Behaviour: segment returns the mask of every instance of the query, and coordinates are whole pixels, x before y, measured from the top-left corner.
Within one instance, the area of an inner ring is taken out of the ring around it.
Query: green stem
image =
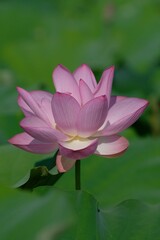
[[[80,173],[80,169],[81,171],[80,166],[80,160],[77,160],[75,164],[75,189],[77,190],[81,190],[81,179],[80,176],[81,178]]]

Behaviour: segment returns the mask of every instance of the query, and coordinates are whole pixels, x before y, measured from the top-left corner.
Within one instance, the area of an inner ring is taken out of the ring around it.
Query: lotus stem
[[[81,176],[81,171],[80,166],[81,168],[80,163],[81,165],[80,160],[77,160],[75,164],[75,189],[77,190],[81,190],[81,177],[80,174]]]

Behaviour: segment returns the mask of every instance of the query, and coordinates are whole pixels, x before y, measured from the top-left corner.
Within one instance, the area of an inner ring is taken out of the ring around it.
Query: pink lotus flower
[[[76,160],[85,158],[92,154],[100,155],[106,157],[112,157],[121,155],[128,147],[128,140],[118,134],[131,125],[138,119],[148,104],[147,100],[136,98],[131,98],[119,96],[111,96],[112,81],[114,72],[114,67],[110,67],[104,71],[98,85],[91,70],[87,65],[83,64],[72,74],[64,67],[59,64],[53,73],[53,81],[57,92],[53,94],[43,91],[36,91],[28,92],[21,88],[17,88],[19,94],[18,103],[22,110],[25,116],[19,125],[26,131],[16,135],[9,140],[10,143],[24,150],[34,153],[46,154],[59,149],[56,162],[59,172],[64,172],[68,170],[75,164]]]

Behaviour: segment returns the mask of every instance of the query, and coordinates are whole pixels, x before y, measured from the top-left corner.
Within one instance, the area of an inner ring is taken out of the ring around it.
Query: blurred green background
[[[0,179],[2,200],[1,209],[9,208],[7,215],[26,199],[26,195],[22,196],[19,192],[13,193],[6,189],[6,186],[11,186],[24,176],[37,160],[41,160],[42,156],[26,153],[7,144],[7,139],[22,131],[18,125],[23,116],[17,105],[17,97],[16,86],[20,86],[28,90],[41,89],[53,92],[52,75],[53,70],[60,62],[72,71],[84,62],[93,69],[98,81],[104,69],[115,64],[115,74],[113,86],[113,94],[145,98],[151,103],[141,118],[129,129],[122,134],[129,139],[131,145],[125,155],[116,159],[104,159],[100,157],[90,157],[83,163],[83,176],[82,181],[83,189],[93,194],[103,208],[107,208],[129,198],[139,199],[147,203],[154,204],[160,203],[160,30],[160,0],[117,0],[113,1],[101,0],[65,0],[33,0],[0,0],[0,6],[0,135]],[[70,170],[57,184],[56,188],[63,190],[74,190],[74,170]],[[6,235],[11,231],[16,240],[22,239],[18,232],[19,227],[18,223],[3,229],[2,239],[13,239],[12,235]],[[31,214],[25,224],[34,216],[37,222],[40,216],[34,215],[34,207],[30,204]],[[53,238],[36,238],[32,236],[40,230],[31,230],[33,234],[23,239],[42,239],[49,240]],[[56,198],[51,197],[52,202],[63,209],[63,204]],[[32,203],[34,196],[27,195],[28,202]],[[60,211],[58,216],[60,222],[64,211]],[[61,195],[65,198],[62,193],[56,193],[57,197]],[[55,239],[73,239],[60,237]],[[45,205],[46,210],[52,205]],[[18,217],[26,219],[23,214]],[[148,239],[159,239],[154,236]],[[63,223],[60,229],[65,229]],[[42,191],[37,189],[38,195]],[[41,197],[36,204],[40,204]],[[13,199],[11,204],[8,199]],[[47,221],[45,227],[49,227]],[[122,237],[123,240],[130,238]],[[49,192],[52,188],[47,188]],[[146,239],[142,237],[137,239]]]

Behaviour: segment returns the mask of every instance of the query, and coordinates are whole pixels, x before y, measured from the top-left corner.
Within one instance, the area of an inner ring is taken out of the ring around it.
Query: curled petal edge
[[[76,161],[77,160],[67,158],[59,154],[58,153],[56,160],[56,164],[57,168],[60,173],[66,172],[71,169],[74,165]]]

